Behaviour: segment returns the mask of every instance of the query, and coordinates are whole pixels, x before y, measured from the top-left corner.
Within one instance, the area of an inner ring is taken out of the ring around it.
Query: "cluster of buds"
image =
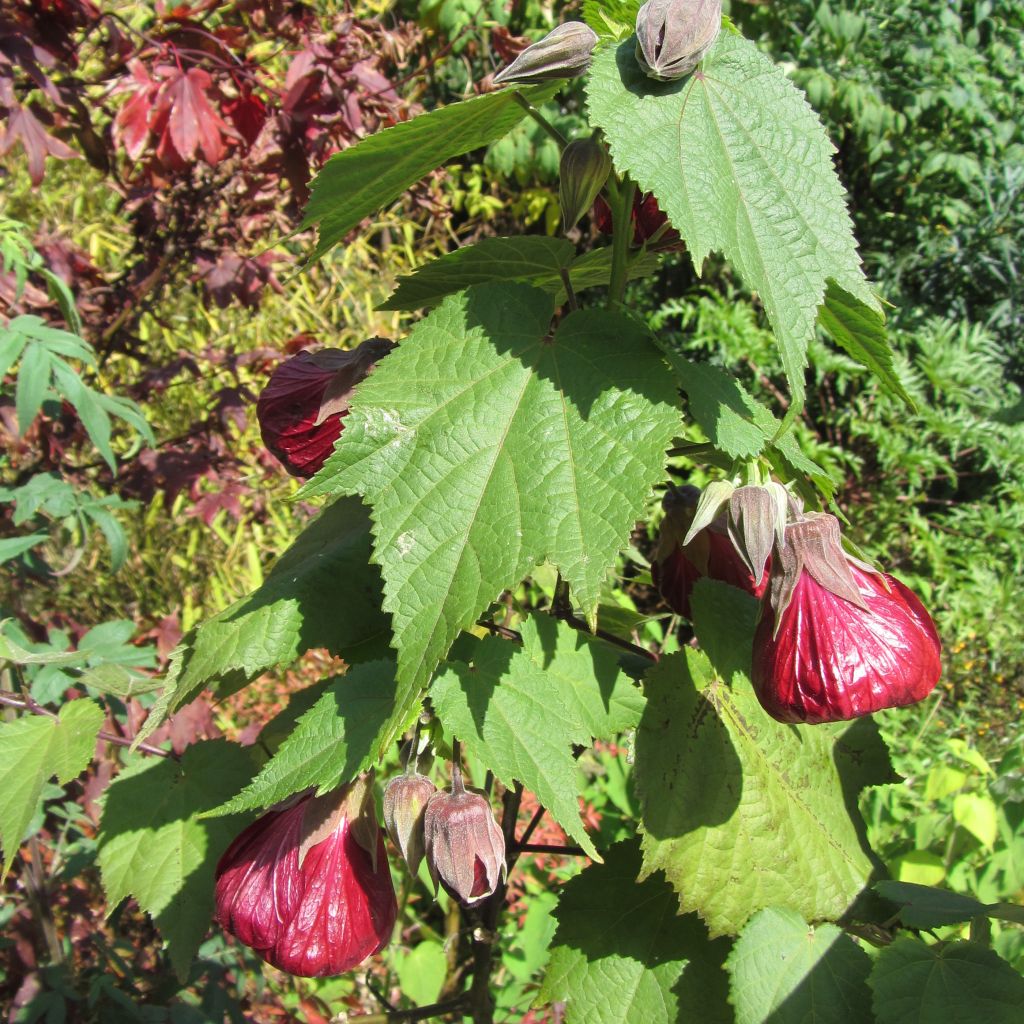
[[[429,780],[407,768],[406,773],[390,782],[384,797],[384,818],[390,837],[414,873],[424,856],[436,890],[439,885],[465,906],[473,906],[493,893],[506,873],[504,836],[493,815],[489,801],[483,793],[465,788],[459,766],[453,763],[451,789],[439,792]]]
[[[356,385],[372,371],[378,361],[395,347],[390,340],[375,337],[363,342],[353,350],[326,349],[315,352],[303,351],[281,363],[274,371],[257,401],[257,415],[264,443],[292,475],[308,479],[318,471],[332,452],[342,429]]]
[[[365,775],[321,797],[305,793],[268,812],[241,833],[222,856],[216,870],[216,917],[221,926],[275,967],[300,977],[320,977],[345,973],[384,947],[390,938],[397,914],[397,903],[381,835],[374,810],[372,775]]]
[[[651,574],[664,599],[678,614],[691,617],[690,598],[696,580],[704,576],[739,587],[762,601],[754,641],[751,679],[764,710],[782,722],[813,723],[840,721],[920,701],[931,692],[939,680],[941,645],[933,622],[917,597],[903,583],[845,552],[837,518],[826,513],[804,512],[779,483],[771,482],[737,487],[728,483],[712,484],[701,493],[689,487],[670,495]]]

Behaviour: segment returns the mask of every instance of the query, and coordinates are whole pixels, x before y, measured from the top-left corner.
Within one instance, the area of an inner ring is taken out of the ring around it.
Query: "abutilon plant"
[[[414,769],[387,785],[384,824],[413,872],[423,856],[435,886],[451,895],[441,1004],[421,1008],[385,1007],[384,1017],[464,1016],[494,1024],[493,971],[515,926],[503,918],[507,888],[532,896],[513,874],[535,852],[583,858],[587,865],[558,891],[543,981],[525,983],[524,1004],[557,1004],[566,1023],[675,1024],[676,1020],[768,1020],[783,1015],[884,1022],[918,1016],[925,985],[902,968],[936,956],[884,901],[863,898],[879,876],[857,817],[857,793],[893,777],[881,733],[870,721],[828,725],[927,698],[940,674],[940,641],[927,610],[901,582],[846,552],[832,508],[845,482],[800,447],[806,371],[820,329],[904,399],[886,340],[884,310],[862,269],[830,140],[795,83],[708,1],[654,0],[638,5],[584,3],[585,18],[556,27],[460,103],[401,120],[336,152],[312,183],[303,226],[319,229],[311,260],[325,254],[435,168],[483,149],[529,118],[563,150],[564,237],[483,238],[425,264],[399,282],[381,308],[413,315],[398,347],[376,338],[350,353],[307,353],[279,367],[257,403],[265,443],[303,483],[298,508],[325,503],[255,592],[187,634],[139,742],[205,686],[228,693],[319,648],[345,662],[264,765],[204,804],[203,819],[274,807],[233,841],[216,871],[216,919],[268,962],[300,976],[347,972],[387,944],[397,910],[366,777],[315,798],[341,762],[347,775],[394,762],[410,731],[452,754],[451,789],[440,791]],[[670,247],[682,249],[699,274],[714,253],[759,300],[780,349],[790,395],[775,409],[754,399],[726,369],[689,359],[669,331],[655,331],[628,282],[655,273]],[[693,629],[654,609],[630,632],[608,587],[645,561],[638,531],[674,472],[705,486],[671,490],[651,573],[669,606],[694,620]],[[580,802],[611,779],[603,759],[611,747],[627,752],[618,765],[622,814],[594,829]],[[580,78],[587,128],[573,148],[544,111],[560,89]],[[146,890],[122,871],[115,814],[98,858],[114,896]],[[954,941],[939,951],[974,966],[999,960],[991,949]],[[411,916],[431,903],[411,872],[402,899]],[[529,842],[545,815],[566,834],[565,845]],[[461,754],[474,773],[487,773],[486,795],[464,786]],[[199,785],[187,751],[175,780]],[[518,818],[527,792],[538,808],[528,824]],[[817,980],[842,967],[843,992]],[[872,959],[856,945],[866,940],[884,947]]]

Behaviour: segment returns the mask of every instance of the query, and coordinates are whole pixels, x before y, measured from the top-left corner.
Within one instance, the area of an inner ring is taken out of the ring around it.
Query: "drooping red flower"
[[[343,427],[342,418],[347,415],[354,388],[394,346],[390,340],[372,337],[350,351],[330,349],[314,352],[302,351],[278,365],[256,403],[263,442],[292,475],[308,478],[318,471],[332,452]]]
[[[634,198],[632,218],[634,226],[633,246],[640,246],[649,240],[665,223],[667,219],[666,215],[661,209],[653,193],[642,193],[637,189]],[[592,211],[595,223],[599,231],[605,235],[613,232],[613,216],[610,207],[602,196],[597,196]],[[659,239],[654,247],[658,252],[681,251],[684,247],[678,231],[670,228]]]
[[[720,517],[703,529],[687,544],[683,543],[692,523],[700,492],[695,487],[687,486],[667,495],[665,501],[666,514],[661,527],[658,546],[652,561],[652,578],[662,597],[673,611],[687,618],[692,618],[690,598],[697,580],[704,576],[735,586],[760,599],[768,585],[769,574],[766,568],[760,580],[756,580],[729,536],[725,523]]]
[[[217,865],[216,917],[221,926],[278,969],[304,978],[344,974],[388,943],[398,911],[382,836],[375,817],[371,780],[364,776],[323,797],[303,796],[289,806],[265,814],[236,838]]]
[[[810,723],[841,721],[920,701],[933,690],[941,674],[941,643],[931,618],[915,594],[893,577],[849,558],[842,549],[838,521],[831,515],[818,514],[786,527],[786,543],[772,573],[770,600],[766,599],[754,641],[752,682],[761,704],[770,715],[783,722]]]

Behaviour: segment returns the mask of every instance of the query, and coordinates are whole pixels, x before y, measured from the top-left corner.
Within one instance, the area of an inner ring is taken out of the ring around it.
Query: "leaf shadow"
[[[690,83],[692,75],[680,79],[663,82],[650,78],[641,68],[635,57],[636,37],[632,36],[618,45],[615,54],[617,68],[622,86],[626,91],[639,96],[659,96],[671,95],[683,91]]]

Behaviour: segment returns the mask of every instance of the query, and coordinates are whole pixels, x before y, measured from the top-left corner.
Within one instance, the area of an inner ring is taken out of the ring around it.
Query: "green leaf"
[[[49,540],[49,535],[45,533],[36,534],[0,539],[0,564],[15,558],[39,544]]]
[[[107,792],[99,839],[98,860],[111,913],[127,896],[134,896],[143,910],[150,914],[167,943],[170,959],[180,980],[186,978],[192,958],[210,925],[214,907],[214,870],[218,859],[246,821],[235,817],[199,820],[199,815],[223,802],[248,780],[252,766],[247,751],[224,740],[203,741],[187,748],[180,763],[170,758],[136,757],[112,783]]]
[[[608,849],[605,863],[588,867],[563,887],[555,915],[558,922],[548,967],[538,999],[543,1002],[566,1002],[566,1024],[673,1024],[687,1019],[707,1024],[731,1019],[726,1002],[726,978],[720,967],[728,947],[724,941],[708,942],[706,930],[694,916],[678,917],[673,890],[661,879],[636,880],[641,864],[636,842],[625,842]]]
[[[901,937],[880,952],[869,982],[873,990],[873,1005],[878,1024],[994,1024],[1019,1024],[1024,1017],[1024,978],[994,952],[966,941],[931,947],[915,938]]]
[[[620,39],[633,34],[637,15],[643,0],[584,0],[582,7],[583,19],[602,38]]]
[[[715,677],[705,653],[690,649],[664,659],[646,676],[645,691],[648,701],[636,738],[637,785],[643,808],[644,874],[663,869],[678,893],[682,911],[697,910],[714,934],[735,934],[756,911],[769,906],[789,907],[810,920],[837,920],[866,885],[873,869],[850,811],[856,815],[855,793],[867,781],[888,781],[884,766],[863,755],[859,742],[843,749],[836,731],[821,727],[794,727],[775,722],[760,707],[747,680],[735,675],[732,688]]]
[[[606,738],[638,724],[644,698],[620,669],[615,652],[546,615],[527,618],[522,627],[523,646],[492,636],[476,646],[472,667],[454,663],[434,681],[430,693],[435,713],[448,733],[460,739],[471,755],[479,759],[505,785],[521,782],[592,858],[599,859],[579,816],[577,775],[571,745],[589,745],[593,738]]]
[[[892,350],[887,339],[884,316],[881,310],[866,303],[833,280],[828,279],[824,302],[819,310],[818,321],[834,340],[854,359],[870,370],[892,396],[904,402],[915,412],[916,406],[912,398],[906,391],[893,366]]]
[[[55,775],[60,786],[70,782],[83,771],[91,758],[104,715],[102,709],[94,701],[82,699],[69,702],[60,709],[58,718],[27,715],[0,724],[0,776],[5,780],[0,792],[0,838],[4,853],[2,877],[6,875],[38,805],[44,784]]]
[[[300,717],[294,729],[277,752],[244,790],[210,813],[229,814],[252,809],[266,808],[314,785],[323,794],[367,768],[376,755],[381,732],[387,728],[395,705],[394,661],[379,660],[354,666],[345,676],[333,681],[313,707]]]
[[[998,814],[996,806],[991,797],[986,794],[974,793],[962,793],[955,797],[953,805],[953,820],[977,839],[982,845],[991,850],[998,835]]]
[[[835,483],[824,470],[804,454],[792,432],[777,436],[783,424],[766,408],[755,400],[731,374],[708,364],[691,362],[678,353],[667,351],[666,355],[689,402],[689,411],[708,440],[731,459],[749,459],[765,452],[778,473],[785,478],[808,478],[828,502],[835,491]]]
[[[1024,925],[1024,907],[1010,903],[985,904],[972,897],[944,889],[900,881],[885,880],[875,884],[874,889],[884,898],[900,905],[899,918],[907,927],[919,930],[930,930],[945,925],[968,921],[978,916],[988,916]]]
[[[194,698],[204,686],[217,682],[237,686],[253,680],[268,669],[289,664],[310,649],[323,648],[351,663],[376,659],[387,653],[389,630],[387,618],[381,610],[381,589],[378,569],[370,564],[369,517],[359,501],[345,498],[330,505],[309,525],[276,564],[258,589],[199,626],[173,653],[165,689],[138,736],[140,741],[152,732],[167,715]]]
[[[668,358],[689,401],[689,411],[705,436],[715,447],[733,459],[753,458],[762,452],[780,424],[768,411],[760,407],[736,379],[724,371],[708,364],[693,362],[676,353],[668,353]]]
[[[806,354],[829,278],[873,309],[878,305],[863,276],[842,188],[833,166],[834,148],[802,92],[751,42],[731,32],[722,32],[695,74],[683,80],[660,84],[646,77],[635,60],[633,39],[595,54],[587,90],[590,120],[605,131],[616,168],[629,173],[644,191],[652,191],[686,243],[698,274],[711,251],[721,251],[761,299],[776,334],[795,405],[803,406]]]
[[[48,393],[51,377],[51,366],[49,354],[44,346],[36,342],[28,347],[23,353],[17,379],[15,400],[19,435],[23,437],[31,425]]]
[[[444,297],[474,284],[506,280],[522,280],[542,286],[549,285],[552,292],[562,286],[560,271],[569,269],[575,256],[575,247],[565,239],[536,236],[519,236],[510,238],[487,238],[449,253],[419,268],[410,275],[399,278],[396,290],[388,300],[378,308],[384,310],[411,310],[434,306]]]
[[[611,249],[607,247],[592,250],[579,257],[575,257],[575,249],[567,240],[536,236],[518,236],[510,238],[487,238],[474,245],[466,246],[430,262],[407,276],[399,278],[397,290],[379,309],[412,310],[434,306],[444,297],[476,284],[516,280],[532,284],[552,294],[559,305],[566,300],[562,271],[568,271],[574,291],[578,293],[588,288],[608,284],[611,276]],[[646,276],[658,268],[660,257],[655,253],[640,253],[629,264],[630,278]]]
[[[311,184],[311,194],[302,227],[319,226],[319,240],[312,257],[316,259],[338,243],[365,218],[390,203],[421,178],[450,159],[482,147],[503,136],[527,114],[515,99],[515,89],[482,95],[428,112],[377,133],[331,157]],[[542,103],[555,93],[560,83],[548,83],[519,91],[532,104]]]
[[[110,694],[124,700],[157,690],[161,685],[160,680],[149,676],[140,675],[121,665],[113,664],[101,664],[83,671],[77,682],[103,693]]]
[[[385,578],[385,609],[392,614],[399,678],[398,701],[407,716],[413,714],[428,678],[461,630],[470,627],[494,599],[547,559],[560,570],[587,617],[594,616],[606,575],[664,471],[665,449],[680,425],[671,378],[644,328],[624,317],[590,309],[569,314],[550,338],[551,297],[525,284],[487,284],[445,299],[359,388],[337,450],[301,494],[364,493],[373,507],[375,554]]]
[[[736,1010],[736,1024],[872,1024],[871,993],[866,983],[872,966],[868,954],[834,924],[809,925],[792,909],[769,908],[759,912],[747,923],[726,964],[730,974],[731,1001]]]
[[[696,581],[691,597],[694,629],[700,644],[719,677],[730,682],[738,674],[744,679],[749,679],[751,673],[752,641],[761,608],[760,602],[745,591],[720,581],[702,577]]]

